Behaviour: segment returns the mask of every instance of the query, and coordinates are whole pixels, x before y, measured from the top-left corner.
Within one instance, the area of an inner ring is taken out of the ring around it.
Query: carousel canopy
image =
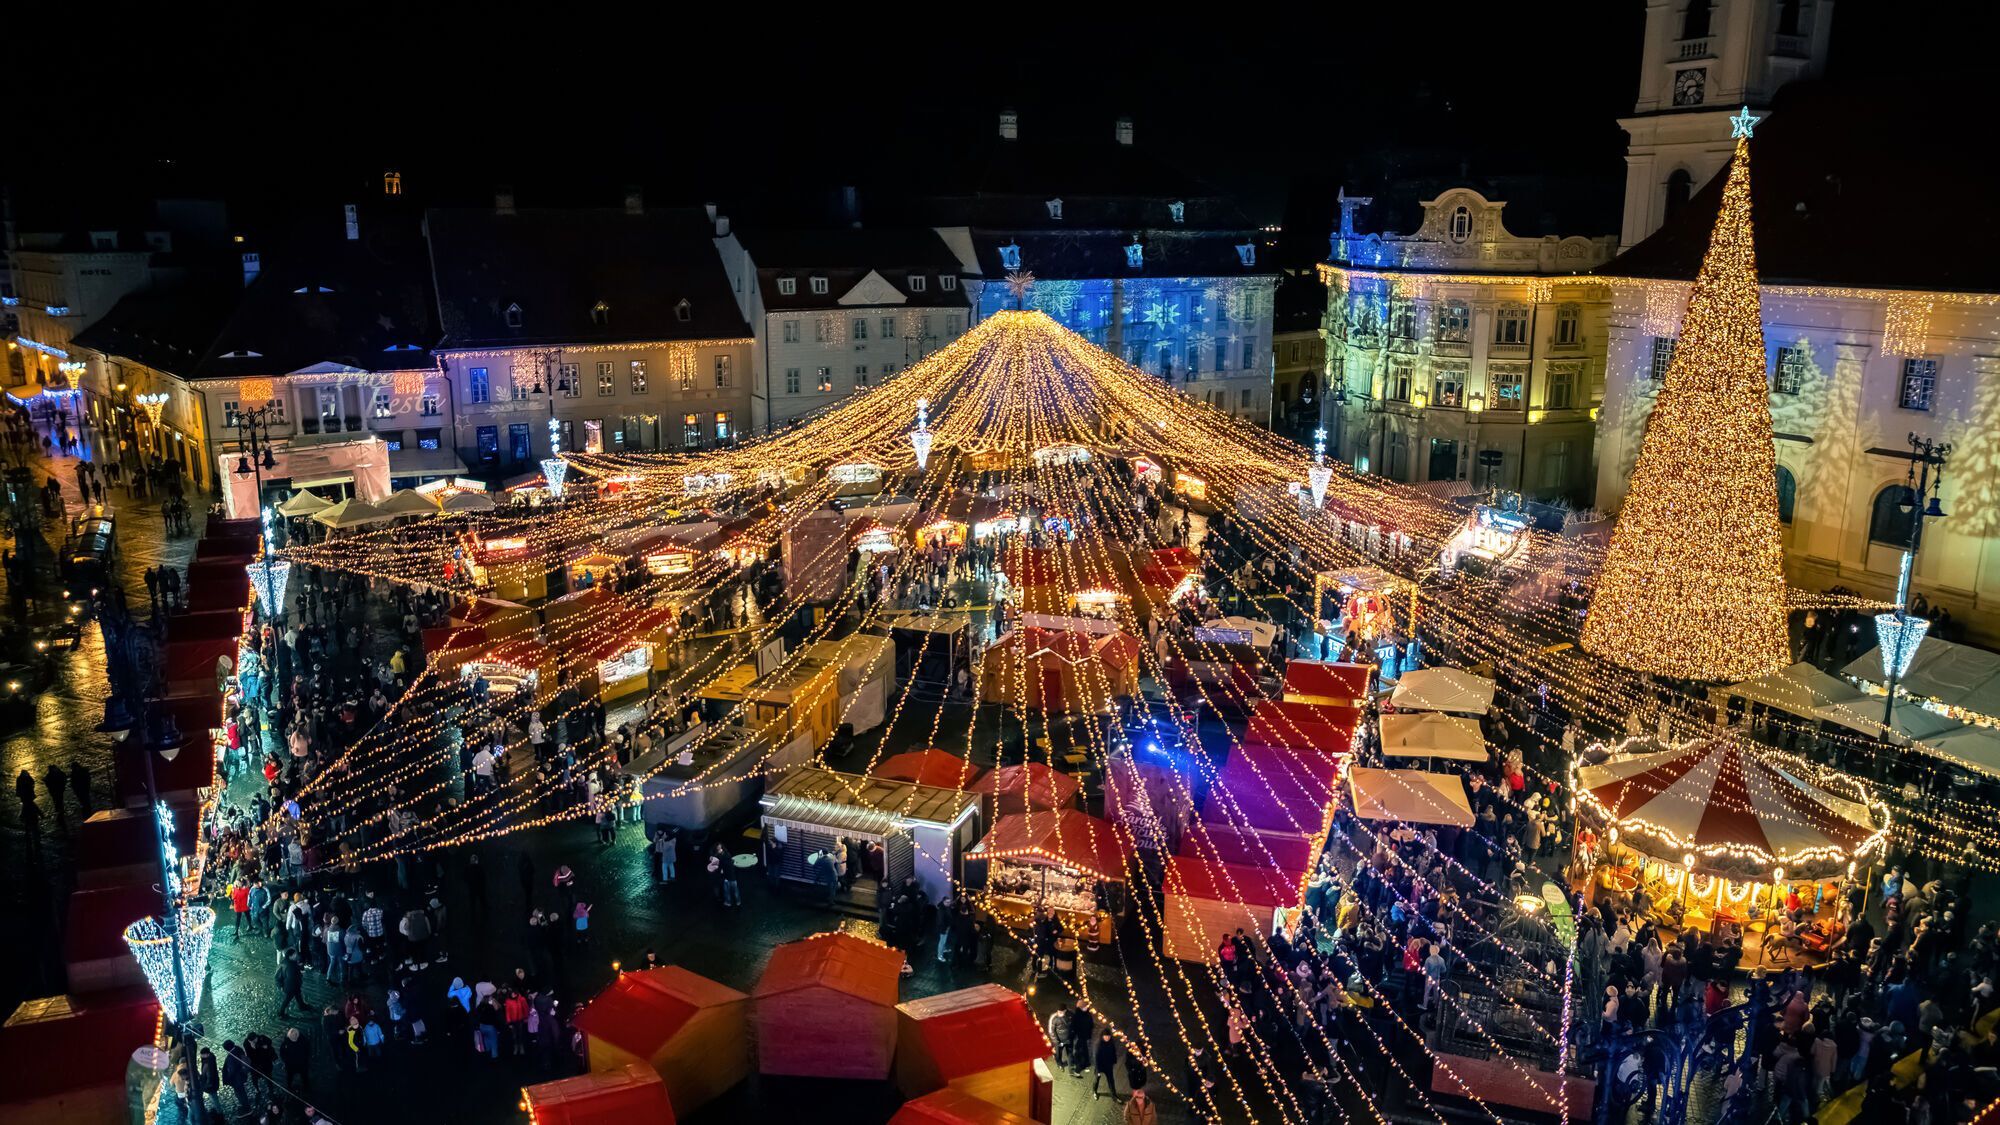
[[[1457,668],[1432,668],[1406,672],[1398,680],[1391,696],[1391,705],[1401,710],[1443,711],[1479,715],[1491,708],[1495,691],[1494,681]]]
[[[1737,733],[1726,733],[1664,749],[1634,739],[1614,749],[1602,763],[1577,770],[1578,795],[1586,806],[1624,833],[1626,845],[1673,862],[1693,853],[1698,870],[1734,877],[1762,877],[1778,866],[1804,876],[1808,866],[1823,872],[1880,848],[1886,835],[1886,814],[1871,802],[1865,789],[1850,779],[1828,779],[1849,791],[1844,797],[1806,780],[1805,763],[1748,745]]]
[[[1485,742],[1477,720],[1438,712],[1398,712],[1383,714],[1379,721],[1382,750],[1385,756],[1428,757],[1460,761],[1484,761],[1487,757]]]

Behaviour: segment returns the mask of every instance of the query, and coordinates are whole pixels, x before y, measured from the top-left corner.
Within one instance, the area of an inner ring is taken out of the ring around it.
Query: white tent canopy
[[[1901,688],[1911,695],[1935,700],[1982,715],[2000,717],[2000,654],[1926,636],[1901,681]],[[1844,667],[1843,674],[1880,685],[1884,679],[1879,645]]]
[[[408,489],[394,491],[379,507],[380,512],[393,516],[435,514],[439,511],[437,504],[425,495]]]
[[[311,518],[331,529],[339,530],[381,522],[392,518],[367,502],[356,499],[348,499],[327,507],[314,514]]]
[[[1760,702],[1794,715],[1831,721],[1865,733],[1873,734],[1880,731],[1879,718],[1882,702],[1879,697],[1870,696],[1850,682],[1823,672],[1808,662],[1801,662],[1767,675],[1717,689],[1712,693],[1720,699],[1735,696],[1750,702]]]
[[[1460,761],[1485,761],[1488,754],[1478,720],[1436,712],[1396,712],[1383,714],[1379,721],[1382,749],[1385,756],[1428,757]]]
[[[1406,672],[1397,680],[1390,703],[1399,710],[1439,711],[1483,715],[1491,708],[1495,692],[1495,681],[1455,668],[1432,668]]]
[[[481,512],[492,511],[495,507],[495,503],[491,497],[484,492],[468,491],[458,491],[446,498],[440,507],[444,512]]]
[[[1473,826],[1474,817],[1463,781],[1455,774],[1443,774],[1411,769],[1377,769],[1357,766],[1348,771],[1355,812],[1361,819],[1375,821],[1385,820],[1466,827]]]
[[[278,513],[287,517],[309,516],[332,506],[333,503],[308,490],[300,489],[276,508]]]

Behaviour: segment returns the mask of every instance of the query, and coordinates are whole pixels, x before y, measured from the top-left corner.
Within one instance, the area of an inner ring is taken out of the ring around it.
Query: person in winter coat
[[[278,1015],[279,1020],[288,1018],[291,1005],[297,1003],[303,1011],[310,1014],[302,996],[303,974],[296,951],[287,951],[277,970],[275,979],[281,993],[282,1000]]]
[[[310,1089],[310,1074],[311,1046],[297,1027],[290,1027],[278,1044],[278,1057],[284,1068],[285,1085],[294,1092],[304,1092]]]
[[[1123,1110],[1123,1125],[1158,1125],[1158,1111],[1144,1089],[1135,1089]]]
[[[1115,1101],[1117,1096],[1115,1071],[1119,1058],[1118,1046],[1108,1029],[1101,1034],[1095,1049],[1093,1082],[1092,1086],[1093,1098],[1097,1097],[1100,1082],[1108,1085]]]
[[[225,1040],[221,1076],[222,1084],[230,1088],[238,1115],[248,1114],[249,1106],[247,1087],[250,1075],[250,1066],[243,1049],[232,1040]]]

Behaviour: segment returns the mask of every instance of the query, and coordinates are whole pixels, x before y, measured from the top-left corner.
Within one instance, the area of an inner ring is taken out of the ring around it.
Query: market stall
[[[1165,662],[1164,673],[1168,688],[1185,707],[1206,705],[1246,714],[1265,694],[1259,679],[1266,663],[1261,649],[1249,644],[1211,642],[1179,650]],[[1190,651],[1194,656],[1181,655]]]
[[[522,1087],[522,1102],[531,1125],[674,1125],[677,1119],[666,1087],[658,1073],[643,1065],[632,1063],[616,1069]]]
[[[880,869],[853,874],[856,886],[873,896],[879,887],[893,887],[912,874],[932,902],[948,898],[959,875],[962,855],[978,840],[981,826],[978,797],[961,790],[865,776],[806,766],[769,781],[760,803],[763,830],[776,847],[767,856],[769,876],[807,884],[823,881],[813,858],[854,839],[880,849]],[[871,901],[885,905],[879,895]]]
[[[377,508],[381,513],[393,519],[404,520],[438,515],[441,510],[431,497],[410,489],[401,489],[391,493]]]
[[[1381,714],[1378,725],[1382,752],[1385,757],[1413,757],[1452,761],[1485,762],[1489,756],[1478,720],[1440,712],[1410,711]]]
[[[1219,942],[1240,929],[1260,941],[1273,931],[1282,911],[1296,910],[1304,903],[1304,868],[1286,868],[1265,863],[1253,864],[1230,862],[1181,854],[1168,858],[1162,909],[1163,947],[1168,956],[1184,961],[1205,962],[1214,956]]]
[[[1365,641],[1385,641],[1393,638],[1407,622],[1398,620],[1398,610],[1413,611],[1416,586],[1410,581],[1378,567],[1362,566],[1315,574],[1313,601],[1315,617],[1332,624],[1331,633],[1338,635],[1350,633]]]
[[[906,1102],[889,1120],[889,1125],[1034,1125],[1052,1115],[1047,1113],[1037,1116],[1019,1114],[977,1097],[947,1087]]]
[[[1399,710],[1446,712],[1482,716],[1491,709],[1496,688],[1493,680],[1458,668],[1425,668],[1404,672],[1397,682],[1390,697],[1390,705]]]
[[[688,831],[706,831],[729,818],[747,801],[755,800],[763,791],[764,779],[806,763],[814,748],[809,735],[796,735],[784,743],[773,742],[770,731],[760,732],[732,719],[701,723],[670,739],[655,742],[654,749],[633,759],[623,770],[639,786],[640,808],[649,835],[666,824]]]
[[[387,522],[395,517],[384,513],[373,505],[359,499],[349,498],[312,513],[309,518],[327,528],[329,532],[349,532]]]
[[[620,972],[602,992],[578,1009],[573,1023],[587,1038],[589,1067],[594,1073],[616,1073],[635,1063],[652,1069],[666,1085],[670,1103],[682,1114],[691,1114],[735,1085],[750,1073],[749,996],[675,965],[649,970]]]
[[[1925,636],[1897,685],[1900,694],[1944,716],[1975,725],[2000,728],[2000,654],[1932,636]],[[1876,646],[1843,668],[1841,674],[1863,685],[1878,701],[1885,692],[1881,647]]]
[[[965,786],[968,791],[980,795],[988,804],[989,818],[994,821],[1009,814],[1041,810],[1075,808],[1082,783],[1077,778],[1040,762],[1028,761],[1017,765],[1000,766],[979,776]]]
[[[1384,769],[1353,767],[1348,771],[1354,814],[1362,820],[1400,822],[1470,828],[1475,820],[1464,782],[1456,774],[1443,774],[1411,769]]]
[[[1055,631],[1025,627],[1005,633],[985,651],[981,668],[982,700],[1050,711],[1086,714],[1101,712],[1112,699],[1133,696],[1138,690],[1139,644],[1125,633],[1092,634],[1074,630]]]
[[[706,684],[699,694],[707,721],[739,719],[751,730],[778,744],[804,737],[814,749],[829,742],[838,724],[840,666],[802,653],[760,678],[756,664],[739,665]]]
[[[1530,519],[1523,513],[1482,504],[1474,507],[1459,530],[1441,549],[1439,564],[1443,570],[1450,571],[1462,565],[1476,573],[1486,573],[1488,568],[1514,560],[1524,555],[1529,541]]]
[[[1288,662],[1285,671],[1283,697],[1286,701],[1336,706],[1357,707],[1368,697],[1372,667],[1367,665],[1294,659]]]
[[[1871,695],[1851,682],[1829,674],[1806,662],[1800,662],[1760,677],[1708,690],[1708,697],[1724,707],[1760,704],[1809,721],[1828,721],[1873,736],[1881,731],[1882,697]]]
[[[548,563],[541,549],[530,545],[526,535],[499,535],[474,540],[466,552],[465,565],[474,586],[502,600],[517,602],[538,602],[548,597]]]
[[[752,994],[752,1019],[759,1071],[766,1075],[884,1080],[892,1072],[898,1035],[897,1005],[904,954],[888,945],[849,933],[824,933],[775,947]]]
[[[1788,886],[1835,880],[1881,855],[1888,835],[1889,812],[1857,779],[1747,741],[1738,731],[1725,730],[1705,738],[1668,746],[1633,738],[1610,748],[1592,747],[1604,760],[1574,769],[1578,815],[1601,832],[1602,851],[1589,875],[1599,892],[1626,895],[1642,887],[1655,904],[1656,919],[1674,927],[1708,930],[1718,923],[1737,927],[1767,915]]]
[[[1326,755],[1341,756],[1352,752],[1355,732],[1362,719],[1362,713],[1356,708],[1303,703],[1286,700],[1259,699],[1254,703],[1243,740],[1273,747],[1309,748]]]
[[[886,719],[894,682],[894,645],[890,638],[856,632],[837,641],[821,641],[805,647],[805,659],[820,661],[837,668],[839,697],[836,720],[857,734],[875,729]]]
[[[1273,746],[1258,742],[1247,742],[1233,748],[1202,811],[1203,821],[1219,824],[1235,824],[1263,831],[1311,835],[1321,832],[1338,792],[1338,780],[1345,754],[1308,747]]]
[[[1025,1116],[1034,1115],[1038,1094],[1047,1087],[1035,1074],[1035,1062],[1053,1053],[1042,1026],[1022,995],[998,984],[985,983],[900,1004],[896,1067],[896,1084],[905,1097],[917,1097],[941,1089],[954,1089]]]
[[[1124,906],[1126,840],[1114,825],[1073,808],[1051,813],[1020,813],[1004,815],[969,857],[986,861],[984,906],[1001,923],[1018,927],[1030,924],[1038,907],[1050,908],[1070,933],[1108,942]]]
[[[972,765],[967,759],[937,748],[926,748],[896,754],[884,759],[870,771],[873,776],[887,780],[911,782],[915,784],[957,790],[970,789],[986,775],[985,769]]]
[[[887,616],[891,639],[895,646],[895,678],[934,688],[954,689],[961,669],[969,681],[972,673],[968,618],[965,614],[939,612]]]

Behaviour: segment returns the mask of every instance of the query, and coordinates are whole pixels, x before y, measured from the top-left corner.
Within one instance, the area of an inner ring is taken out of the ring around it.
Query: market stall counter
[[[1109,942],[1125,906],[1125,876],[1126,838],[1115,825],[1071,808],[1063,811],[1004,815],[969,858],[986,862],[984,906],[1001,923],[1021,928],[1032,924],[1037,906],[1050,908],[1069,932],[1099,942]],[[968,872],[968,883],[978,884],[977,874]]]
[[[816,767],[800,767],[770,782],[761,801],[762,830],[766,833],[768,873],[773,877],[809,884],[823,883],[824,871],[814,859],[854,839],[881,849],[882,870],[853,875],[893,887],[912,874],[932,903],[947,899],[959,875],[961,857],[980,837],[979,799],[965,791],[844,773]]]

